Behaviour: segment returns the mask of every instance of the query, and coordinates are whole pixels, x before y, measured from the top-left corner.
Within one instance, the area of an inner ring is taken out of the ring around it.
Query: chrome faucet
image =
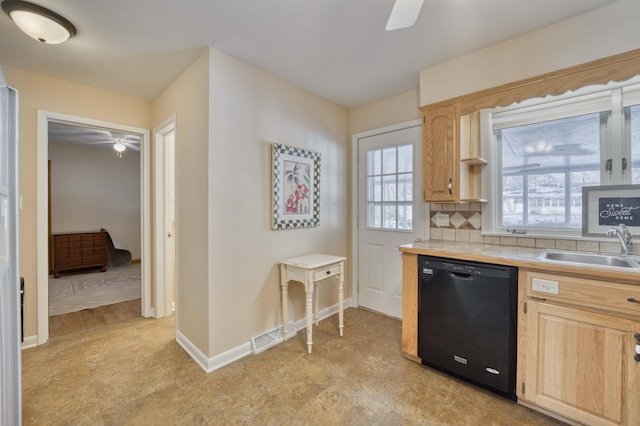
[[[621,255],[633,255],[633,237],[631,233],[628,229],[624,224],[619,224],[616,228],[612,228],[607,231],[606,235],[610,237],[615,236],[619,238],[621,245]]]

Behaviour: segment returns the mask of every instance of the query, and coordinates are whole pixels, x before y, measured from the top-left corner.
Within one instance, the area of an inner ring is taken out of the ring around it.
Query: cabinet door
[[[640,324],[630,320],[537,302],[528,301],[527,326],[528,347],[526,361],[526,376],[523,398],[539,406],[588,425],[639,425],[640,421],[636,407],[639,398],[637,384],[640,380],[640,366],[634,360],[635,345],[634,332],[640,331]]]
[[[427,110],[423,114],[423,202],[459,202],[459,168],[458,151],[456,134],[459,122],[457,107],[453,105]]]

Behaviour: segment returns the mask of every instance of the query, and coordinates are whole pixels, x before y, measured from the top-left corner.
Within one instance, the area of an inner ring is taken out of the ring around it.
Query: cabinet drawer
[[[82,265],[82,259],[80,258],[71,258],[67,259],[57,260],[55,262],[55,268],[53,268],[57,270],[74,267],[78,267]]]
[[[81,241],[82,239],[82,235],[78,235],[77,234],[73,235],[69,235],[68,237],[68,239],[71,243],[71,241]]]
[[[340,271],[340,264],[336,265],[314,271],[314,282],[317,281],[337,275]]]
[[[94,239],[94,234],[86,234],[81,236],[83,242],[86,241],[93,241]]]
[[[94,249],[92,248],[83,248],[82,251],[82,256],[93,256],[94,254]]]
[[[530,296],[572,304],[577,304],[615,313],[622,313],[640,316],[640,303],[631,302],[627,299],[640,300],[640,286],[578,278],[569,277],[533,272],[527,272],[527,295]]]
[[[106,243],[106,235],[103,233],[99,234],[94,234],[94,241],[97,243],[95,244],[102,243]]]
[[[68,242],[69,240],[69,236],[67,235],[55,235],[57,236],[53,236],[54,242],[55,243],[64,242]]]
[[[83,240],[82,243],[82,247],[83,249],[88,248],[93,248],[94,244],[93,240]]]
[[[106,247],[96,247],[93,249],[94,255],[106,255]]]

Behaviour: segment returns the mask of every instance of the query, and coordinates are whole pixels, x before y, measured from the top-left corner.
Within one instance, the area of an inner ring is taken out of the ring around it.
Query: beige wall
[[[36,237],[36,208],[47,209],[47,206],[36,206],[36,117],[38,109],[144,128],[150,128],[150,102],[143,100],[50,77],[2,65],[8,84],[19,91],[19,194],[23,199],[23,207],[20,213],[20,273],[25,279],[26,309],[25,336],[37,335]]]
[[[354,108],[349,111],[349,116],[350,134],[354,134],[401,123],[421,118],[421,114],[419,108],[419,91],[417,89],[400,94]]]
[[[152,109],[153,126],[157,126],[176,113],[175,167],[176,175],[175,189],[176,227],[175,239],[176,261],[176,319],[177,329],[206,355],[209,342],[209,301],[210,297],[208,251],[208,172],[207,155],[209,148],[209,54],[207,50],[154,101]],[[227,304],[235,303],[227,300]]]
[[[640,2],[636,0],[620,0],[581,15],[449,61],[420,71],[420,105],[425,105],[465,94],[549,72],[635,49],[640,48]]]
[[[60,144],[49,144],[49,158],[51,162],[51,232],[65,232],[94,231],[104,227],[111,236],[131,252],[132,259],[141,259],[140,157],[139,152],[128,149],[119,158],[110,145],[106,147],[84,146]]]
[[[278,260],[316,252],[345,256],[349,255],[348,184],[348,141],[349,125],[348,110],[216,50],[211,50],[210,64],[211,120],[211,133],[209,157],[209,242],[211,331],[210,354],[215,355],[248,342],[250,338],[278,326],[281,321],[281,309]],[[271,143],[281,143],[321,152],[321,226],[314,228],[275,231],[271,229]],[[305,302],[302,284],[291,284],[290,289],[290,320],[303,319]],[[337,302],[337,284],[328,280],[321,288],[321,309]],[[351,284],[348,279],[345,283],[347,298],[351,293]]]

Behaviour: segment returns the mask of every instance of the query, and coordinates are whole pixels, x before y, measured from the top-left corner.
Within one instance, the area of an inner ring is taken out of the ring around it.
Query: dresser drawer
[[[56,249],[54,254],[54,258],[57,260],[61,259],[65,259],[69,257],[69,250],[63,249]]]
[[[67,242],[60,242],[56,241],[54,244],[54,248],[56,251],[61,250],[67,250],[69,247],[69,243]]]
[[[82,265],[99,265],[106,264],[106,256],[89,256],[87,257],[83,257],[82,260]]]
[[[314,282],[317,281],[337,275],[340,273],[340,265],[338,264],[329,267],[317,270],[314,273]]]
[[[628,284],[616,283],[533,272],[527,272],[527,295],[536,298],[557,301],[570,304],[577,304],[615,313],[623,313],[640,316],[640,303],[631,302],[627,299],[640,300],[640,286]]]
[[[78,267],[82,266],[82,258],[68,258],[70,259],[66,259],[56,260],[55,265],[55,269],[62,269],[69,268]]]

